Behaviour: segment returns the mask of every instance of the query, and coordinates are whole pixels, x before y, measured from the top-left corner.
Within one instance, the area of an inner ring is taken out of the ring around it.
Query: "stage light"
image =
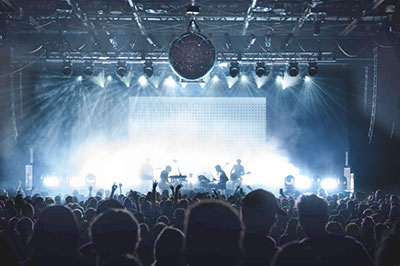
[[[224,48],[229,51],[231,51],[232,47],[232,42],[229,34],[227,33],[225,33],[223,37],[224,41]]]
[[[307,177],[300,175],[296,177],[295,183],[295,187],[298,189],[302,190],[310,188],[312,184],[311,179]]]
[[[234,78],[240,73],[239,63],[237,62],[231,62],[229,72],[230,76]]]
[[[147,78],[146,77],[142,75],[143,76],[140,76],[138,80],[140,85],[142,86],[146,86],[147,84]]]
[[[77,79],[77,81],[82,81],[83,79],[83,77],[82,76],[78,76]]]
[[[224,68],[222,67],[228,67],[228,63],[224,62],[220,62],[219,64],[218,62],[218,67]]]
[[[60,182],[59,178],[52,176],[48,176],[43,178],[43,185],[50,188],[58,187],[60,183]]]
[[[107,81],[112,81],[112,76],[110,75],[107,76]]]
[[[246,82],[247,80],[247,76],[245,75],[241,75],[240,79],[242,83],[243,82]]]
[[[310,62],[308,66],[308,74],[310,77],[315,76],[318,74],[318,70],[317,63],[315,62]]]
[[[282,76],[278,75],[276,78],[276,81],[278,84],[282,84],[283,80]]]
[[[126,62],[122,61],[119,61],[117,64],[116,68],[116,72],[118,76],[122,77],[126,76],[128,71],[127,68]]]
[[[92,62],[88,61],[86,61],[84,65],[84,71],[83,71],[86,76],[92,76],[94,71],[94,67]]]
[[[214,75],[212,79],[213,82],[215,83],[219,81],[219,79],[217,75]]]
[[[72,73],[72,63],[69,61],[65,61],[63,62],[62,73],[65,75],[71,75]]]
[[[321,187],[326,190],[329,190],[336,189],[338,185],[337,180],[333,178],[326,178],[321,181]]]
[[[165,81],[166,85],[169,87],[173,87],[175,85],[175,81],[173,77],[171,76],[169,76]]]
[[[144,63],[144,67],[143,70],[144,74],[148,77],[151,77],[152,76],[154,71],[153,64],[151,61],[147,61]]]
[[[292,63],[289,63],[288,72],[289,76],[294,77],[296,77],[298,75],[299,71],[298,63],[294,62],[290,62]]]
[[[256,36],[253,34],[251,34],[247,40],[245,46],[245,50],[249,50],[254,44],[256,41]]]
[[[304,81],[306,82],[310,82],[311,80],[312,79],[308,76],[305,76]]]
[[[255,71],[257,76],[261,78],[263,76],[266,74],[266,70],[265,63],[263,62],[257,62]]]

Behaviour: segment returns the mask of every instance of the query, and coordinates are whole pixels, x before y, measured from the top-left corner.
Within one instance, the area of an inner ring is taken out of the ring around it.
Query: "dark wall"
[[[399,56],[398,58],[394,49],[378,49],[378,83],[377,106],[375,126],[371,143],[369,143],[368,133],[370,124],[372,100],[372,73],[373,65],[370,64],[367,109],[364,108],[364,67],[360,65],[354,65],[349,69],[348,78],[350,86],[348,102],[349,106],[349,132],[350,154],[350,162],[356,175],[356,184],[359,189],[372,190],[378,188],[389,190],[398,190],[400,185],[400,139],[398,119],[399,115],[398,94],[399,96],[400,76],[398,70],[400,66]],[[392,133],[392,128],[393,122],[395,122],[395,126]]]

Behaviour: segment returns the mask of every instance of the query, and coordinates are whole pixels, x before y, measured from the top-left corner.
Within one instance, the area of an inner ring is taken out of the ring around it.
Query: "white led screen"
[[[130,97],[130,136],[133,141],[139,141],[155,139],[169,141],[181,141],[187,143],[191,141],[208,141],[212,140],[216,143],[223,145],[231,145],[240,144],[257,145],[266,142],[266,98],[203,97]]]

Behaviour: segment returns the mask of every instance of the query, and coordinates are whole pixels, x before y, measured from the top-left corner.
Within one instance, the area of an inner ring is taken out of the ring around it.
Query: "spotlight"
[[[229,71],[230,76],[234,78],[240,73],[239,63],[237,62],[231,62],[230,66]]]
[[[308,74],[310,77],[315,76],[318,74],[318,70],[317,63],[315,62],[310,62],[308,66]]]
[[[82,81],[83,79],[83,77],[82,76],[78,76],[77,79],[77,81]]]
[[[139,80],[138,78],[139,83],[141,86],[145,86],[147,83],[147,78],[146,77],[142,75],[143,76],[140,76]]]
[[[280,84],[282,84],[283,80],[282,76],[279,76],[279,74],[276,78],[276,82]]]
[[[311,187],[312,183],[310,178],[300,175],[296,177],[295,182],[295,186],[296,188],[301,190],[308,189]]]
[[[241,75],[241,78],[240,78],[242,82],[246,82],[247,80],[247,76],[245,75]]]
[[[289,63],[288,72],[289,76],[294,77],[296,77],[298,75],[299,71],[298,63],[294,62],[290,62],[292,63]]]
[[[72,73],[72,63],[69,61],[65,61],[63,62],[62,73],[65,75],[71,75]]]
[[[337,188],[338,184],[336,179],[332,178],[326,178],[321,181],[321,187],[326,190],[331,190]]]
[[[152,76],[154,71],[153,64],[151,61],[147,61],[144,63],[144,67],[143,70],[144,74],[148,77],[151,77]]]
[[[112,81],[112,76],[110,75],[108,75],[107,78],[108,81]]]
[[[263,76],[266,74],[266,70],[265,63],[263,62],[257,62],[255,72],[257,76],[261,78]]]
[[[232,42],[230,38],[230,35],[227,33],[225,33],[223,37],[224,41],[224,46],[226,49],[226,50],[230,51],[232,48]]]
[[[312,79],[308,76],[305,76],[304,81],[306,82],[310,82],[311,80]]]
[[[217,75],[214,75],[212,79],[212,80],[214,83],[218,82],[219,79]]]
[[[126,62],[123,61],[119,61],[117,64],[116,71],[117,75],[121,77],[122,77],[126,76],[127,72],[128,72]]]
[[[83,71],[86,76],[90,76],[93,75],[94,69],[93,63],[89,61],[86,61],[84,65],[84,71]]]
[[[47,187],[58,187],[60,182],[59,178],[52,176],[48,176],[43,178],[43,185]]]
[[[175,85],[175,81],[173,77],[171,76],[169,76],[165,81],[167,86],[169,87],[173,87]]]

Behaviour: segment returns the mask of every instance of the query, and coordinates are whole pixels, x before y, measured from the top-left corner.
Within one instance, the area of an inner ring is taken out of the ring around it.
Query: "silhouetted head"
[[[342,235],[343,233],[343,228],[341,224],[337,222],[333,221],[331,222],[329,222],[326,226],[326,232],[333,234]]]
[[[222,170],[222,169],[220,165],[216,165],[215,168],[217,172],[221,172]]]
[[[360,237],[360,230],[359,226],[355,223],[348,223],[345,229],[345,234],[348,236],[350,236],[356,239],[359,239]]]
[[[298,207],[299,217],[300,224],[304,232],[307,237],[311,237],[320,235],[325,234],[325,226],[328,220],[328,206],[324,200],[315,195],[310,195],[306,196],[302,196],[297,206]]]
[[[295,266],[299,265],[316,266],[317,264],[309,250],[306,246],[301,244],[297,242],[293,242],[285,245],[276,253],[271,263],[272,266]]]
[[[236,160],[237,164],[241,164],[241,161],[242,160],[238,159]]]
[[[117,201],[118,200],[112,199],[107,199],[99,204],[97,210],[97,214],[99,214],[111,209],[123,209],[123,208],[122,204]]]
[[[242,203],[242,216],[243,222],[247,231],[252,232],[263,234],[268,234],[273,224],[275,223],[277,214],[286,215],[286,213],[281,210],[278,205],[277,200],[273,194],[267,191],[260,189],[258,189],[251,192],[244,197]]]
[[[186,244],[186,249],[187,263],[192,266],[203,265],[239,265],[242,255],[242,250],[240,244],[242,226],[237,212],[227,203],[220,201],[205,200],[195,204],[188,210],[185,220]]]
[[[184,240],[184,234],[178,229],[173,228],[169,227],[165,227],[161,232],[157,238],[155,242],[154,251],[154,256],[157,261],[157,265],[178,265],[182,264],[183,260],[183,256],[182,256]]]
[[[90,235],[93,243],[93,247],[101,258],[105,258],[108,256],[118,256],[126,254],[133,254],[139,241],[139,226],[134,216],[128,211],[121,209],[110,209],[96,217],[93,222],[90,229]]]
[[[22,235],[26,237],[30,237],[33,231],[33,222],[30,218],[24,217],[18,221],[18,222],[16,226],[16,230],[18,231],[20,235]]]
[[[54,256],[76,256],[78,251],[78,247],[79,233],[77,224],[74,216],[71,210],[64,206],[57,205],[46,208],[41,214],[35,224],[33,235],[31,241],[34,254],[38,256],[44,256],[47,254]]]
[[[167,165],[165,169],[167,172],[171,172],[172,169],[171,166]]]

